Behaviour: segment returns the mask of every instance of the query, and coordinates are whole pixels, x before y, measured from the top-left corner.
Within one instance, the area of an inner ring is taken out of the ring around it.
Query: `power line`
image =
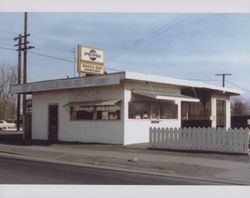
[[[67,62],[74,63],[74,61],[73,60],[65,59],[49,55],[45,54],[38,53],[34,52],[28,52],[28,53],[35,55],[44,57],[53,59],[62,61]],[[116,63],[115,62],[111,65],[115,64],[113,65],[118,65],[119,67],[124,68],[124,70],[115,69],[114,68],[106,67],[105,68],[112,71],[119,71],[117,72],[125,71],[125,69],[128,67],[126,66],[133,67],[137,67],[137,66],[129,64],[128,66],[128,64],[124,64]],[[1,47],[0,45],[0,49],[3,49],[12,51],[16,51],[15,49],[11,48]],[[183,70],[184,71],[178,71],[179,74],[179,72],[189,74],[191,73],[194,74],[194,73],[195,72],[187,72]],[[204,74],[202,73],[195,73],[196,74]],[[170,69],[175,69],[173,68],[167,68]]]
[[[73,60],[65,59],[49,55],[45,54],[38,53],[34,52],[27,52],[34,55],[45,57],[48,58],[62,61],[67,62],[74,63],[74,62]],[[105,67],[105,69],[112,71],[116,71],[120,72],[125,70],[121,70],[108,67]],[[16,51],[16,49],[4,47],[0,46],[0,50],[1,49],[12,51]]]
[[[4,47],[0,46],[0,49],[3,49],[11,51],[16,51],[16,50],[12,48]]]
[[[66,62],[74,63],[74,61],[72,60],[65,59],[53,56],[39,53],[33,52],[28,52],[31,54],[40,56],[49,58],[58,60]]]
[[[159,32],[159,30],[163,29],[167,26],[168,26],[172,23],[179,19],[180,18],[184,16],[182,14],[182,16],[175,19],[169,22],[158,29],[155,30],[150,32],[145,36],[142,38],[136,40],[132,42],[131,43],[129,46],[121,50],[120,54],[119,54],[115,56],[111,57],[111,59],[117,57],[121,55],[131,48],[132,48],[137,45],[138,45],[142,42],[149,37],[154,35],[155,33]]]
[[[123,49],[122,50],[119,54],[115,55],[114,56],[107,59],[108,60],[116,58],[128,52],[141,45],[147,41],[152,39],[156,37],[173,27],[178,24],[179,24],[188,17],[189,17],[193,14],[186,16],[187,15],[182,15],[182,16],[177,18],[166,24],[157,30],[155,30],[150,33],[143,38],[139,39],[135,41],[129,46]]]
[[[132,50],[138,46],[143,44],[145,42],[156,37],[157,36],[161,34],[170,28],[171,28],[175,25],[176,25],[181,22],[188,17],[185,16],[187,15],[185,14],[175,19],[170,22],[169,22],[161,27],[160,28],[148,33],[146,36],[140,39],[138,39],[135,41],[133,41],[131,45],[123,49],[120,54],[116,55],[110,58],[115,58],[122,55],[122,54],[126,53],[131,50]],[[52,58],[58,60],[67,62],[71,62],[72,63],[73,61],[56,57],[44,54],[32,52],[28,52],[37,55],[44,56],[42,57]]]
[[[231,81],[226,80],[227,82],[234,86],[243,90],[247,92],[250,92],[250,90],[247,89],[241,86],[231,82]]]
[[[0,37],[0,40],[4,40],[7,41],[7,39],[10,43],[12,40],[12,39],[5,37]]]
[[[58,60],[68,62],[73,63],[74,61],[66,59],[60,58],[53,56],[39,53],[33,52],[28,52],[28,53],[36,55],[45,57]],[[16,49],[5,47],[0,46],[0,49],[3,49],[11,51],[16,51]]]
[[[38,53],[34,52],[28,52],[28,53],[40,56],[49,58],[58,60],[72,63],[75,61],[70,60],[57,57],[45,54]],[[16,50],[12,48],[4,47],[0,46],[0,49],[3,49],[11,51],[16,51]]]
[[[112,71],[122,72],[126,70],[112,69],[114,68],[105,67],[105,69]]]
[[[37,46],[35,50],[49,52],[51,51],[47,50],[48,49],[51,49],[52,44],[51,46],[47,45],[41,44],[35,41],[36,42],[32,41],[32,44],[33,42],[36,46],[40,45],[38,46],[45,46],[47,49],[39,47],[38,48]],[[7,45],[8,42],[13,40],[10,39],[5,37],[0,37],[0,40],[7,42],[5,43],[0,43],[1,46],[1,44],[3,45]],[[69,54],[70,52],[65,51],[58,49],[55,50],[62,52],[61,53]],[[54,45],[53,48],[55,47]]]
[[[45,57],[58,60],[66,62],[74,63],[74,61],[72,60],[65,59],[49,55],[32,52],[28,52],[31,54],[32,54]],[[116,71],[124,71],[122,70],[115,69],[107,67],[106,67],[104,68],[109,70]]]
[[[188,80],[200,81],[211,82],[217,82],[219,80],[206,79],[185,79]]]

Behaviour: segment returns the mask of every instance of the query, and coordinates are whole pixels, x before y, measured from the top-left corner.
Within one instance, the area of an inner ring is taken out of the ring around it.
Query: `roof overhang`
[[[24,84],[16,85],[12,85],[10,90],[12,94],[23,93],[29,93],[45,91],[61,90],[68,89],[82,88],[91,87],[105,86],[112,85],[116,85],[120,84],[120,80],[124,78],[124,72],[120,72],[120,73],[109,74],[105,75],[89,76],[81,77],[69,78],[52,80],[33,82]]]
[[[170,85],[178,87],[188,87],[206,89],[223,93],[230,95],[241,95],[242,93],[241,91],[234,89],[216,86],[205,84],[201,82],[188,80],[184,80],[153,75],[130,72],[121,72],[117,73],[113,73],[104,75],[83,77],[69,78],[62,79],[33,82],[24,84],[16,85],[12,85],[10,90],[12,94],[23,93],[31,93],[36,92],[57,90],[70,89],[92,87],[112,85],[116,85],[120,84],[122,80],[129,80],[147,82],[161,84],[166,85]]]
[[[115,105],[121,101],[121,99],[116,99],[112,100],[107,100],[91,101],[82,101],[74,102],[70,102],[64,105],[65,107],[78,106],[83,106],[87,107],[92,106],[110,106]]]
[[[166,93],[160,92],[148,91],[134,90],[131,92],[139,95],[148,97],[158,100],[169,100],[167,101],[171,100],[175,101],[192,102],[199,102],[200,100],[200,99],[180,94],[171,95]]]
[[[225,93],[236,96],[238,95],[242,95],[242,91],[235,89],[224,87],[216,86],[197,81],[190,80],[186,80],[171,78],[167,77],[159,76],[148,74],[136,73],[130,72],[126,72],[125,75],[125,79],[139,81],[143,81],[155,83],[166,84],[175,86],[184,87],[200,88],[209,89],[213,91],[218,91],[224,94]]]

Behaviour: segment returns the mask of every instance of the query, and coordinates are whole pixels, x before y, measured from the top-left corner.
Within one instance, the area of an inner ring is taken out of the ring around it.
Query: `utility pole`
[[[219,74],[215,74],[215,76],[222,76],[222,86],[225,87],[225,76],[230,76],[233,74],[227,73],[223,73]]]
[[[32,46],[28,46],[29,42],[27,41],[27,37],[31,35],[27,33],[27,12],[25,12],[24,15],[24,33],[23,35],[19,34],[19,36],[14,38],[14,40],[18,40],[18,44],[17,44],[13,46],[18,46],[18,50],[17,48],[18,54],[18,84],[22,84],[20,83],[26,84],[27,82],[27,51],[30,49],[35,48]],[[26,94],[23,94],[23,101],[22,99],[23,111],[23,139],[25,140],[30,137],[28,137],[25,130],[25,126],[26,106]],[[17,129],[19,132],[20,128],[20,100],[21,102],[20,94],[18,94],[17,103]],[[23,51],[23,79],[21,79],[22,77],[22,70],[21,57],[21,51]],[[23,38],[23,43],[22,41]]]
[[[28,19],[28,15],[26,11],[24,14],[24,36],[23,34],[24,40],[24,47],[22,48],[24,56],[23,57],[23,84],[26,84],[27,82],[27,51],[30,49],[35,48],[32,46],[28,46],[29,42],[27,41],[27,37],[31,35],[27,33]],[[23,94],[23,139],[26,140],[30,138],[27,133],[25,129],[26,129],[25,126],[26,108],[26,94]]]
[[[18,46],[18,50],[17,48],[18,54],[18,61],[17,76],[18,74],[17,79],[17,84],[21,84],[21,50],[22,40],[22,36],[20,33],[19,36],[14,38],[15,41],[18,40],[18,44],[14,45],[15,47]],[[20,98],[21,100],[20,95],[20,93],[18,93],[17,100],[17,116],[16,125],[17,131],[20,131]]]
[[[27,80],[27,12],[25,12],[24,15],[24,40],[23,57],[23,84],[26,84]],[[26,140],[27,138],[25,123],[26,119],[25,120],[26,116],[26,94],[23,93],[23,115],[22,119],[23,123],[23,139]]]
[[[76,68],[75,70],[76,64],[76,51],[74,47],[71,51],[73,54],[73,59],[74,57],[73,61],[74,59],[73,64],[73,68],[74,70],[73,69],[74,73],[74,78],[76,76],[75,72]]]

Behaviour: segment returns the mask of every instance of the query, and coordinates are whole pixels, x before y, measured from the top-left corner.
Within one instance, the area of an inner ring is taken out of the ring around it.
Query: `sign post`
[[[82,45],[78,45],[78,65],[77,69],[78,73],[92,74],[94,75],[103,74],[104,72],[104,51],[101,49],[94,48]]]

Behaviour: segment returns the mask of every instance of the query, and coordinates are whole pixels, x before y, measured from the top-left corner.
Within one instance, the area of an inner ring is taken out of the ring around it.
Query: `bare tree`
[[[10,94],[10,85],[12,84],[16,84],[17,82],[17,75],[16,66],[2,64],[1,66],[0,64],[0,119],[7,120],[9,119],[14,120],[16,116],[15,114],[16,104],[15,106],[16,96],[14,95]]]
[[[248,115],[250,114],[249,110],[250,108],[250,101],[247,100],[247,101],[240,97],[241,98],[236,98],[232,103],[232,115],[235,116],[241,116]]]

